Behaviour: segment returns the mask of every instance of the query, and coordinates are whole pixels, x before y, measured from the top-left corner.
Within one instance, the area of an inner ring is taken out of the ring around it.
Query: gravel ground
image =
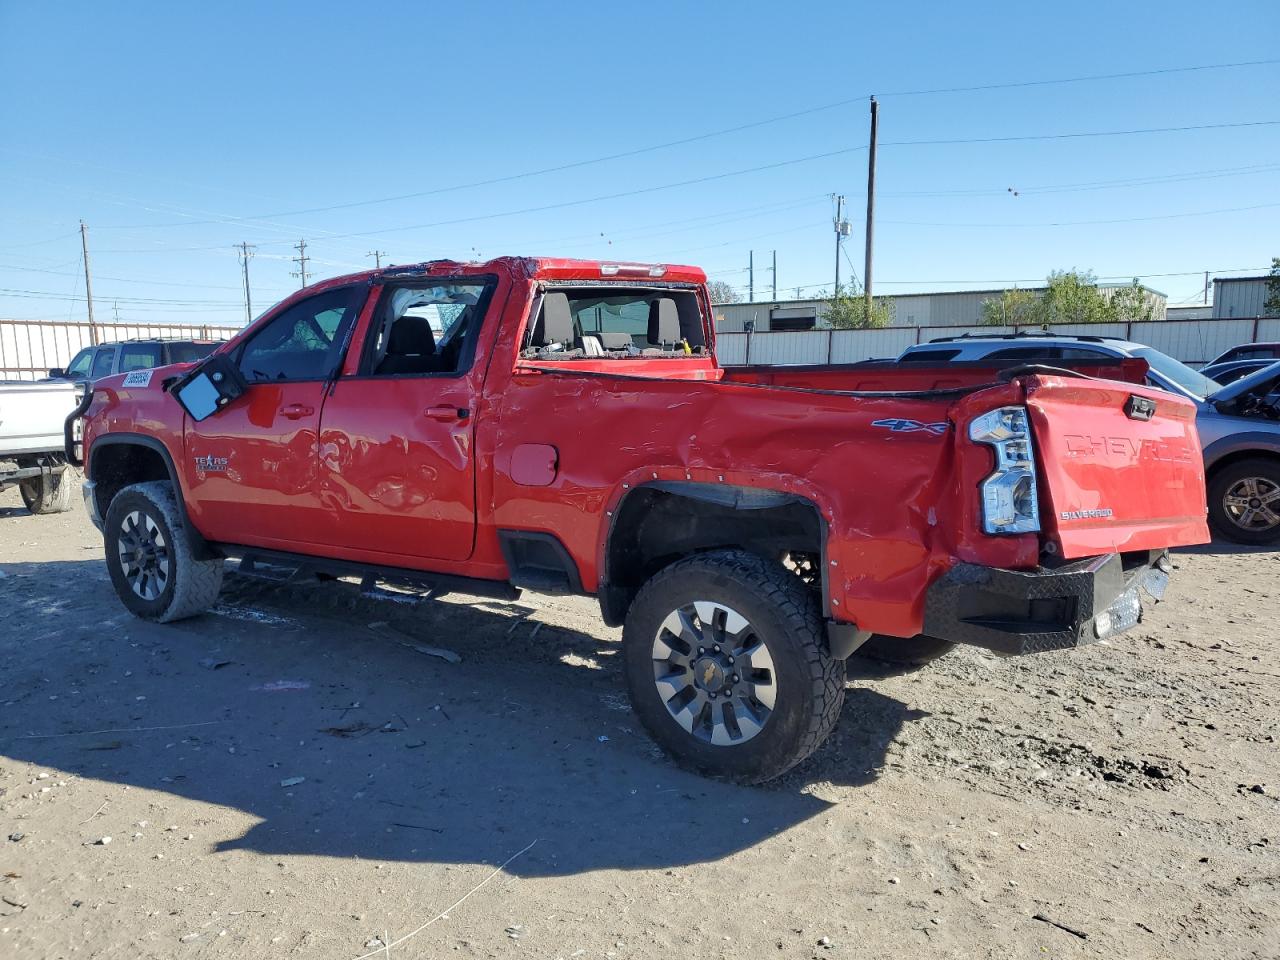
[[[604,628],[590,600],[528,595],[512,604],[453,596],[434,601],[388,592],[370,598],[348,583],[284,583],[233,574],[214,612],[173,626],[146,624],[126,614],[107,581],[100,538],[78,506],[66,515],[30,517],[14,490],[0,495],[0,957],[105,957],[686,957],[1280,957],[1280,767],[1276,745],[1280,681],[1275,655],[1280,553],[1216,546],[1181,553],[1168,596],[1134,632],[1078,652],[1002,660],[965,647],[921,671],[897,675],[855,658],[841,727],[817,755],[783,779],[760,789],[730,786],[679,772],[656,751],[629,713],[618,660],[619,631]]]

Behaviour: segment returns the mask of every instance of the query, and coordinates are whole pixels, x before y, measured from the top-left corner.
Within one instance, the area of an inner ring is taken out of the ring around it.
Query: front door
[[[201,422],[186,421],[184,474],[189,512],[198,528],[207,539],[294,551],[323,540],[316,532],[324,522],[317,494],[317,439],[326,380],[337,365],[346,334],[356,318],[368,288],[360,285],[333,289],[299,301],[286,308],[255,331],[234,357],[249,386],[241,397]]]
[[[325,404],[320,425],[320,498],[326,513],[338,521],[330,529],[332,546],[381,554],[356,558],[412,567],[414,559],[464,560],[471,555],[475,539],[474,410],[481,372],[474,363],[475,341],[495,283],[491,279],[471,277],[420,281],[386,286],[370,322],[357,374],[340,380]]]

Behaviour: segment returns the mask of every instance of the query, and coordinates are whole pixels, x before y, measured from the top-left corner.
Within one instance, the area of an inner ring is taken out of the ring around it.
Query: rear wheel
[[[71,507],[72,499],[72,483],[66,467],[60,467],[39,476],[19,481],[19,489],[25,506],[34,514],[49,514],[68,511]]]
[[[900,666],[917,667],[923,666],[946,655],[955,647],[954,643],[934,637],[922,634],[907,638],[875,634],[856,650],[856,654],[879,661]]]
[[[220,591],[223,573],[223,560],[197,560],[192,553],[171,484],[162,480],[125,486],[113,499],[104,520],[104,533],[106,560],[112,582],[120,599],[131,612],[144,619],[160,622],[169,622],[198,614],[214,603]]]
[[[641,589],[628,614],[622,639],[632,706],[654,739],[680,763],[710,774],[746,782],[760,782],[780,775],[811,754],[834,728],[844,699],[845,663],[830,656],[816,598],[794,574],[778,563],[743,551],[719,551],[686,558],[660,571]]]
[[[1230,464],[1214,474],[1208,485],[1209,520],[1216,532],[1233,541],[1248,544],[1268,544],[1280,539],[1280,461],[1264,458],[1251,458]]]

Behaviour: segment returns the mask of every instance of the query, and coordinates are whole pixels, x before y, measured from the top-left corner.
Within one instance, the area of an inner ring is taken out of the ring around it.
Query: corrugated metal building
[[[973,291],[950,291],[877,297],[877,302],[889,303],[891,311],[890,327],[918,327],[981,324],[983,302],[1001,297],[1003,288]],[[824,329],[825,299],[806,299],[715,305],[716,330],[723,332],[743,332],[748,321],[753,319],[756,332]],[[1144,288],[1155,310],[1154,319],[1164,319],[1167,295],[1148,288]],[[1104,295],[1127,284],[1098,284]],[[1041,294],[1045,288],[1026,288],[1031,293]]]
[[[1266,311],[1265,302],[1268,296],[1268,275],[1250,277],[1215,278],[1212,317],[1217,318],[1256,317],[1276,315],[1276,311]]]

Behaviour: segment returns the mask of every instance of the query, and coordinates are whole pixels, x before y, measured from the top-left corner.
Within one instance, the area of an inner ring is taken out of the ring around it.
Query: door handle
[[[469,409],[442,405],[429,407],[423,411],[423,415],[432,419],[444,421],[453,421],[466,419],[469,415]]]
[[[281,408],[279,412],[283,417],[296,420],[304,417],[311,416],[314,412],[314,408],[298,403],[294,403]]]

